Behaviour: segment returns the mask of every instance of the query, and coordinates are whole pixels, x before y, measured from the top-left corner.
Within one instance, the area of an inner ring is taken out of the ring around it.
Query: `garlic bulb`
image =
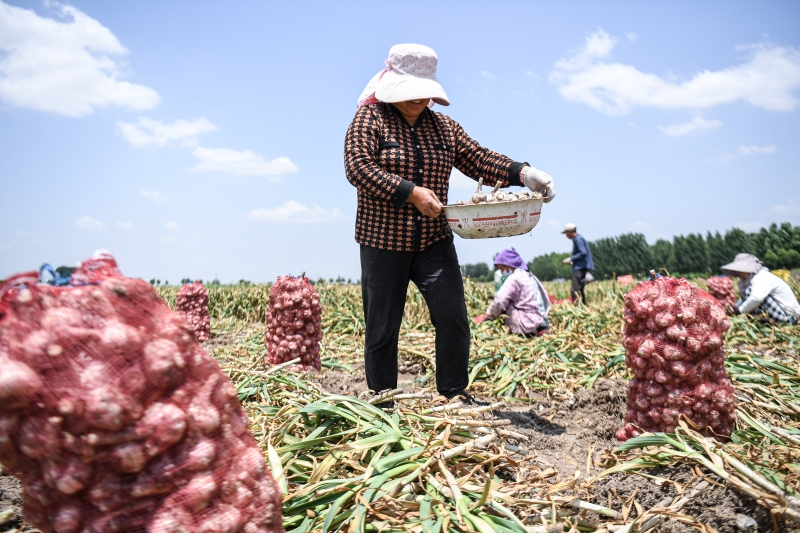
[[[487,198],[486,194],[482,192],[483,178],[480,178],[478,182],[478,186],[476,191],[473,195],[471,199],[471,203],[475,204],[479,204],[485,202]]]

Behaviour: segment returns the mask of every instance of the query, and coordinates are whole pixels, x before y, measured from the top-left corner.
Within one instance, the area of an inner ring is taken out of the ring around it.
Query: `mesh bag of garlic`
[[[707,280],[708,292],[710,294],[714,297],[724,306],[731,306],[735,305],[738,299],[734,290],[732,279],[726,276],[713,276]]]
[[[208,341],[210,337],[210,322],[208,306],[208,293],[206,288],[198,282],[184,284],[177,293],[176,302],[176,311],[186,319],[193,327],[198,340],[202,342]]]
[[[268,324],[265,332],[266,360],[267,364],[280,364],[299,358],[297,369],[321,369],[320,352],[320,342],[322,337],[321,320],[321,307],[317,291],[305,276],[296,277],[285,276],[278,278],[270,291],[267,319]]]
[[[641,282],[625,297],[624,326],[622,342],[626,352],[626,362],[635,376],[629,385],[625,426],[615,434],[618,439],[624,441],[643,432],[673,432],[681,417],[688,419],[705,434],[724,439],[732,433],[735,419],[733,387],[724,367],[723,334],[730,326],[723,307],[716,299],[683,279],[660,277],[651,281]]]
[[[122,277],[112,256],[103,255],[83,263],[72,277],[82,284],[63,287],[36,284],[37,272],[16,275],[0,287],[0,460],[5,469],[21,479],[24,491],[23,512],[25,520],[44,532],[253,533],[282,532],[281,493],[268,472],[234,388],[212,357],[201,348],[190,325],[168,307],[147,281]]]

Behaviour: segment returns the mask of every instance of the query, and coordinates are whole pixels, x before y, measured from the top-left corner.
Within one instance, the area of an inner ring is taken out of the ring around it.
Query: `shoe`
[[[388,401],[386,401],[375,404],[374,403],[374,407],[378,407],[377,408],[386,410],[387,409],[394,409],[395,407],[395,402],[392,400]]]
[[[491,403],[477,400],[476,398],[462,390],[454,393],[445,395],[449,402],[450,401],[456,398],[460,399],[465,405],[474,406],[489,406]]]

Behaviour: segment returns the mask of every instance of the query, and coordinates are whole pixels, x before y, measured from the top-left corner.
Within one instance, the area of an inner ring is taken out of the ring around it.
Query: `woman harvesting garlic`
[[[384,70],[373,77],[359,99],[357,112],[346,134],[344,160],[348,181],[357,188],[358,202],[355,239],[360,245],[363,302],[366,326],[365,363],[368,387],[376,391],[396,388],[397,382],[397,343],[409,280],[413,281],[426,300],[436,332],[436,379],[438,392],[448,398],[459,396],[472,401],[467,393],[470,334],[460,269],[451,231],[442,215],[442,206],[447,200],[448,181],[453,167],[475,180],[482,178],[488,186],[524,185],[533,191],[542,192],[549,202],[555,195],[552,178],[546,173],[482,147],[468,136],[459,124],[447,116],[429,109],[431,102],[449,106],[446,93],[436,78],[437,56],[433,50],[422,45],[405,44],[392,47]]]
[[[511,248],[502,251],[494,258],[495,267],[507,277],[501,284],[492,303],[486,313],[472,319],[476,323],[481,323],[487,319],[494,320],[502,314],[506,315],[505,324],[509,329],[511,333],[531,337],[540,336],[547,332],[549,325],[547,317],[550,306],[549,298],[545,288],[536,276],[529,271],[529,267],[515,249]]]

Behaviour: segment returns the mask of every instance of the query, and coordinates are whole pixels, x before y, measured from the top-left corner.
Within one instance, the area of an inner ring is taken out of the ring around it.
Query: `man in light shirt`
[[[734,261],[721,267],[722,272],[730,276],[740,277],[739,286],[740,299],[732,309],[735,314],[752,314],[761,315],[766,314],[772,321],[797,324],[800,317],[800,304],[789,285],[783,280],[770,272],[768,268],[764,267],[759,259],[753,255],[744,253],[736,254]]]

